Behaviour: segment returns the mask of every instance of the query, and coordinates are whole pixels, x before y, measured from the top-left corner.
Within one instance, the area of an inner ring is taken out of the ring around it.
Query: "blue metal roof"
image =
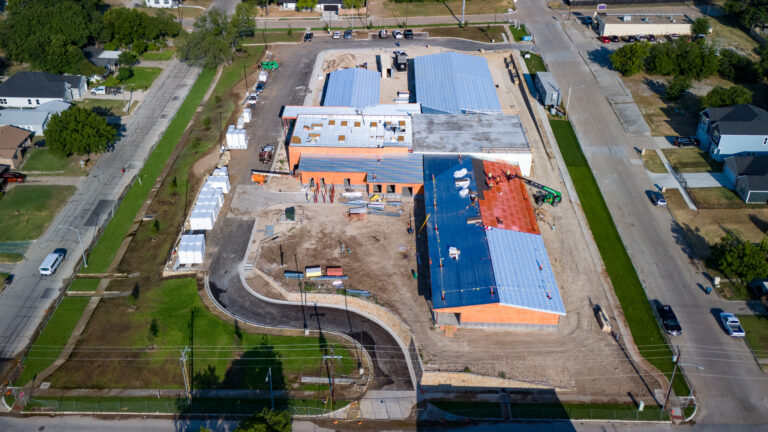
[[[375,71],[357,68],[353,68],[334,71],[329,74],[327,86],[325,90],[323,104],[324,106],[339,107],[346,107],[363,108],[379,104],[380,80],[380,74]]]
[[[422,104],[422,113],[455,114],[479,112],[500,112],[501,108],[487,62],[485,58],[452,52],[447,52],[414,58],[413,66],[415,81],[415,91],[416,101]]]
[[[542,235],[508,230],[491,228],[487,231],[486,236],[488,241],[494,274],[502,304],[534,310],[565,315],[565,310],[543,240]]]
[[[423,180],[423,174],[422,159],[420,155],[406,154],[399,156],[367,156],[363,155],[338,157],[329,155],[302,154],[299,163],[299,172],[346,172],[355,173],[366,172],[368,183],[413,184],[421,184]]]
[[[455,186],[454,172],[463,169],[467,169],[470,181],[469,190],[477,190],[470,157],[463,157],[460,162],[458,156],[438,156],[424,155],[424,199],[426,212],[429,216],[426,229],[428,242],[432,296],[432,301],[434,309],[493,303],[500,301],[497,290],[491,288],[495,285],[494,275],[485,230],[482,225],[472,225],[467,223],[468,218],[481,217],[478,204],[472,204],[469,197],[459,197],[459,189]],[[461,252],[459,260],[455,261],[449,257],[449,247],[457,247]]]
[[[470,157],[424,155],[424,199],[426,212],[429,217],[426,230],[428,241],[433,309],[437,309],[496,303],[516,307],[564,315],[565,310],[541,235],[494,228],[487,229],[481,224],[469,224],[468,219],[481,217],[479,205],[471,202],[470,197],[460,197],[454,173],[464,168],[468,171],[464,177],[470,180],[469,191],[477,191],[476,171],[482,176],[482,163],[473,164]],[[457,247],[461,253],[457,262],[449,257],[449,247]]]

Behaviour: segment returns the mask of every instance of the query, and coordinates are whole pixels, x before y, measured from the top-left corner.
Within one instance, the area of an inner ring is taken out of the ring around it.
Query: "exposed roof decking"
[[[481,182],[478,186],[478,195],[483,225],[490,227],[536,234],[540,234],[537,221],[531,205],[529,194],[523,181],[516,178],[508,181],[506,176],[507,170],[512,175],[520,175],[519,167],[512,165],[472,159],[476,174],[485,175],[491,174],[495,180],[488,181],[484,178],[476,180]],[[490,183],[493,188],[488,188]]]

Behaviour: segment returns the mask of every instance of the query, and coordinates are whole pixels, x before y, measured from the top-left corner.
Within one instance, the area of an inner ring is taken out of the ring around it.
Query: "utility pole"
[[[243,73],[245,84],[245,88],[246,96],[249,92],[249,89],[248,84],[246,72],[246,67],[247,66],[243,65]]]
[[[465,8],[466,0],[463,0],[462,3],[462,15],[461,22],[462,28],[465,24]]]
[[[181,352],[181,356],[179,360],[182,370],[184,382],[186,398],[187,398],[187,404],[191,404],[190,390],[188,381],[187,370],[186,372],[187,351],[190,349],[187,345],[184,350]]]
[[[343,357],[334,355],[334,347],[332,344],[331,349],[331,355],[324,355],[323,359],[326,363],[326,368],[330,370],[330,405],[331,411],[333,410],[334,390],[335,386],[334,361],[336,359],[340,359]],[[330,366],[328,366],[328,361],[330,361]]]
[[[274,406],[273,389],[271,369],[271,368],[270,366],[268,370],[267,379],[265,380],[269,381],[270,389],[271,410],[274,411]]]

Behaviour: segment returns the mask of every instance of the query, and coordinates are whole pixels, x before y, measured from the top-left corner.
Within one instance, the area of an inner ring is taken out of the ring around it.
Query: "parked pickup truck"
[[[737,317],[730,313],[722,312],[720,315],[720,319],[723,325],[730,336],[735,337],[745,337],[745,332],[740,323]]]
[[[25,174],[19,172],[7,171],[0,174],[0,178],[10,183],[23,183],[26,178]]]
[[[109,95],[118,95],[123,93],[123,89],[120,87],[106,87],[105,90],[106,94]]]
[[[273,146],[266,146],[264,147],[263,147],[259,155],[259,161],[263,163],[268,163],[272,161],[273,155],[273,150],[274,150]]]

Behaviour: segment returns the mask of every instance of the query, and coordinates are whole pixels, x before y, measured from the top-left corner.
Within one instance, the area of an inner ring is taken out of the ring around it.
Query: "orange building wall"
[[[452,308],[434,309],[438,313],[460,313],[460,323],[467,323],[471,322],[482,323],[528,324],[545,325],[558,325],[560,316],[558,314],[543,312],[503,305],[499,303],[458,307]]]
[[[403,154],[410,152],[408,147],[384,147],[380,148],[372,147],[312,147],[292,146],[288,143],[289,166],[292,171],[298,163],[302,153],[311,154],[355,156],[360,155],[380,155]]]
[[[366,173],[360,172],[357,173],[353,172],[342,173],[336,172],[309,172],[301,171],[300,176],[301,184],[310,184],[310,179],[314,179],[316,185],[320,184],[321,177],[327,185],[333,184],[343,186],[345,179],[350,179],[350,185],[369,185],[369,192],[373,192],[373,185],[381,185],[382,192],[386,192],[386,186],[393,183],[370,183],[366,182]],[[404,188],[413,187],[413,194],[423,193],[423,185],[419,184],[395,183],[395,193],[403,193]]]

